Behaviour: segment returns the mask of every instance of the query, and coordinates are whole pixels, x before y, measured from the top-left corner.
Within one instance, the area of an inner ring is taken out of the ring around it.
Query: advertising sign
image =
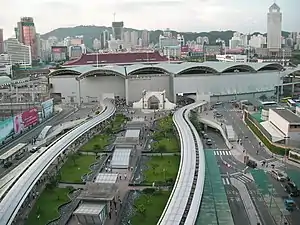
[[[14,134],[13,118],[9,118],[5,120],[0,122],[0,142],[2,143],[4,141],[10,136]]]
[[[53,99],[53,98],[46,101],[41,104],[42,108],[42,114],[43,118],[48,118],[52,116],[54,111],[54,108]]]
[[[14,117],[13,123],[15,135],[20,133],[25,129],[38,123],[39,121],[37,108],[33,108],[31,109],[26,111],[19,114],[15,116]]]

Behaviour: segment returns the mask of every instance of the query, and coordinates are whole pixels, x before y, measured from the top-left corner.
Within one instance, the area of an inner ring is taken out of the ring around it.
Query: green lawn
[[[163,192],[154,193],[153,195],[149,195],[143,194],[137,199],[136,199],[134,204],[137,208],[135,215],[130,219],[132,225],[152,225],[157,224],[158,221],[162,213],[170,195],[170,192],[166,191],[161,191]],[[144,210],[138,210],[142,208]]]
[[[61,173],[61,177],[60,181],[67,182],[72,182],[76,183],[78,182],[82,182],[81,177],[86,174],[90,172],[90,167],[96,160],[95,156],[89,155],[79,155],[75,154],[69,156],[66,162],[62,167],[60,171]]]
[[[120,130],[121,126],[122,125],[123,125],[126,120],[125,116],[120,114],[116,115],[116,116],[111,125],[112,126],[111,128],[113,132]]]
[[[175,136],[175,132],[173,126],[172,116],[169,116],[159,120],[157,125],[157,129],[154,133],[152,138],[156,141],[152,143],[151,148],[152,146],[152,151],[157,152],[179,152],[180,150],[180,146],[177,137]]]
[[[69,200],[68,194],[70,190],[65,188],[56,188],[49,190],[50,189],[45,189],[41,194],[36,203],[33,207],[25,224],[28,225],[44,225],[48,223],[50,221],[57,218],[59,216],[58,207],[65,203],[67,203]],[[39,219],[38,217],[39,214]]]
[[[110,144],[110,135],[106,134],[100,134],[95,136],[91,139],[85,144],[80,148],[80,151],[91,152],[99,152],[103,151],[106,146]]]
[[[177,174],[180,162],[180,156],[151,156],[151,158],[147,163],[147,165],[148,169],[144,171],[144,174],[145,178],[143,183],[150,184],[148,183],[152,184],[154,182],[158,183],[156,182],[163,183],[171,179],[175,181]]]

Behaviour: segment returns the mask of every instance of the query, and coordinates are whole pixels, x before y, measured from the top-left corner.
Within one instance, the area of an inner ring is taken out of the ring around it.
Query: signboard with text
[[[39,121],[38,112],[37,108],[33,108],[14,116],[13,122],[14,130],[15,134],[19,134],[25,129],[38,123]]]

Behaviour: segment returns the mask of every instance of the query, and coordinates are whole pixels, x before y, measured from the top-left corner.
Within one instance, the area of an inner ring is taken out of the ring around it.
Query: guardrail
[[[98,116],[88,121],[82,125],[76,128],[65,135],[57,142],[52,145],[48,148],[47,152],[40,156],[36,162],[24,172],[21,177],[17,180],[3,199],[0,203],[0,225],[10,225],[13,221],[23,203],[33,187],[43,174],[48,168],[64,150],[65,150],[80,137],[85,133],[102,122],[109,118],[115,113],[116,109],[114,105],[108,100],[104,100],[104,109],[102,113]]]
[[[205,170],[205,162],[203,146],[198,134],[192,123],[190,122],[189,117],[190,110],[206,104],[206,102],[202,102],[200,103],[194,103],[184,107],[175,112],[173,117],[173,121],[179,134],[181,146],[181,159],[178,174],[172,191],[165,208],[157,224],[160,225],[177,225],[182,224],[193,225],[196,221],[196,220],[200,206],[204,186]]]

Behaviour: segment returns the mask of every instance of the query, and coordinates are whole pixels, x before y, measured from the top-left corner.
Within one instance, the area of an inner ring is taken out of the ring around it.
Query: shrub
[[[246,117],[246,123],[253,132],[262,142],[272,153],[280,155],[284,155],[286,150],[285,148],[280,147],[276,146],[269,141],[255,125]],[[287,153],[288,155],[288,151],[287,149]]]
[[[155,188],[146,188],[142,190],[143,193],[148,195],[152,195],[156,190]]]

